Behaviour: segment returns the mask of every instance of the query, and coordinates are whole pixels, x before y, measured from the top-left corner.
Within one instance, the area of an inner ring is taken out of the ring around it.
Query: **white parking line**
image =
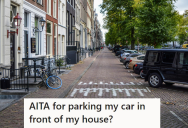
[[[117,93],[124,93],[125,91],[126,95],[126,96],[130,97],[131,95],[131,93],[129,92],[136,93],[136,92],[139,93],[143,98],[144,94],[145,93],[149,92],[145,89],[134,89],[130,88],[130,89],[125,88],[119,89],[121,88],[82,88],[78,89],[76,87],[70,95],[72,97],[74,97],[76,93],[83,93],[83,96],[88,96],[89,93],[96,92],[98,91],[98,96],[102,96],[104,91],[105,93],[106,91],[106,93],[111,91],[113,96],[117,96]]]
[[[146,89],[150,92],[151,92],[149,88],[147,86]]]
[[[182,119],[172,111],[169,111],[177,118],[187,126],[188,126],[188,124]]]

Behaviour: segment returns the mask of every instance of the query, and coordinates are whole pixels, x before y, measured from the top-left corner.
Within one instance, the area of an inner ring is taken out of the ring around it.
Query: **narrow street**
[[[166,127],[175,128],[179,127],[184,128],[188,127],[188,85],[180,85],[168,86],[164,85],[159,88],[152,88],[142,79],[137,75],[133,73],[133,71],[129,69],[125,69],[122,63],[120,63],[118,58],[112,52],[105,48],[96,58],[91,66],[85,73],[76,85],[72,89],[68,94],[67,98],[161,98],[161,127],[166,128]]]

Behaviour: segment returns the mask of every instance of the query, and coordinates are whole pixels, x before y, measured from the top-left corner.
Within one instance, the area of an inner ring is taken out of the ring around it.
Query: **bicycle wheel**
[[[48,87],[52,89],[59,89],[62,85],[62,80],[57,76],[49,76],[46,81]]]

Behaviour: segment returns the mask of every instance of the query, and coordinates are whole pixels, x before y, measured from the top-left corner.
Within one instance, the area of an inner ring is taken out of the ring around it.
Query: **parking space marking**
[[[98,96],[102,96],[104,91],[105,92],[107,93],[111,91],[113,96],[117,96],[117,93],[124,93],[125,91],[126,95],[126,96],[130,97],[131,96],[131,92],[133,93],[137,93],[135,92],[139,93],[139,95],[143,97],[145,95],[143,94],[148,92],[147,89],[135,89],[129,88],[131,89],[123,88],[124,89],[116,88],[79,88],[81,89],[75,88],[71,94],[71,95],[69,96],[74,97],[76,93],[80,93],[82,94],[83,92],[83,96],[88,96],[88,94],[94,92],[95,94],[98,90]]]
[[[170,111],[175,117],[187,126],[188,126],[188,124],[182,119],[172,111]]]
[[[121,83],[116,83],[112,82],[108,83],[98,82],[100,83],[93,83],[92,81],[88,83],[85,83],[81,82],[77,85],[118,85],[118,86],[122,85],[126,86],[127,85],[144,85],[140,82],[136,84],[132,82],[127,83],[119,82]]]
[[[151,92],[149,88],[147,86],[146,89],[150,92]]]

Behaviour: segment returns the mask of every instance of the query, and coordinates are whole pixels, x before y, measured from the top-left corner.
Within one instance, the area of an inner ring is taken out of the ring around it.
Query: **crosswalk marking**
[[[145,89],[135,89],[131,88],[129,89],[125,88],[119,89],[121,88],[78,88],[80,89],[76,88],[72,91],[72,92],[70,96],[73,97],[74,97],[76,93],[83,93],[83,96],[88,96],[88,94],[94,92],[96,93],[98,90],[98,96],[102,96],[105,91],[107,93],[111,91],[113,96],[117,96],[117,93],[124,93],[124,91],[129,98],[131,96],[131,92],[133,93],[137,93],[135,92],[139,93],[139,95],[143,97],[145,92],[146,94],[148,91],[148,90],[144,88]]]
[[[81,82],[78,83],[78,85],[115,85],[119,86],[124,85],[143,85],[142,82],[135,83],[133,82],[126,83],[122,82],[117,83],[115,82],[111,82],[107,83],[105,82],[93,83],[91,80],[89,83]]]

